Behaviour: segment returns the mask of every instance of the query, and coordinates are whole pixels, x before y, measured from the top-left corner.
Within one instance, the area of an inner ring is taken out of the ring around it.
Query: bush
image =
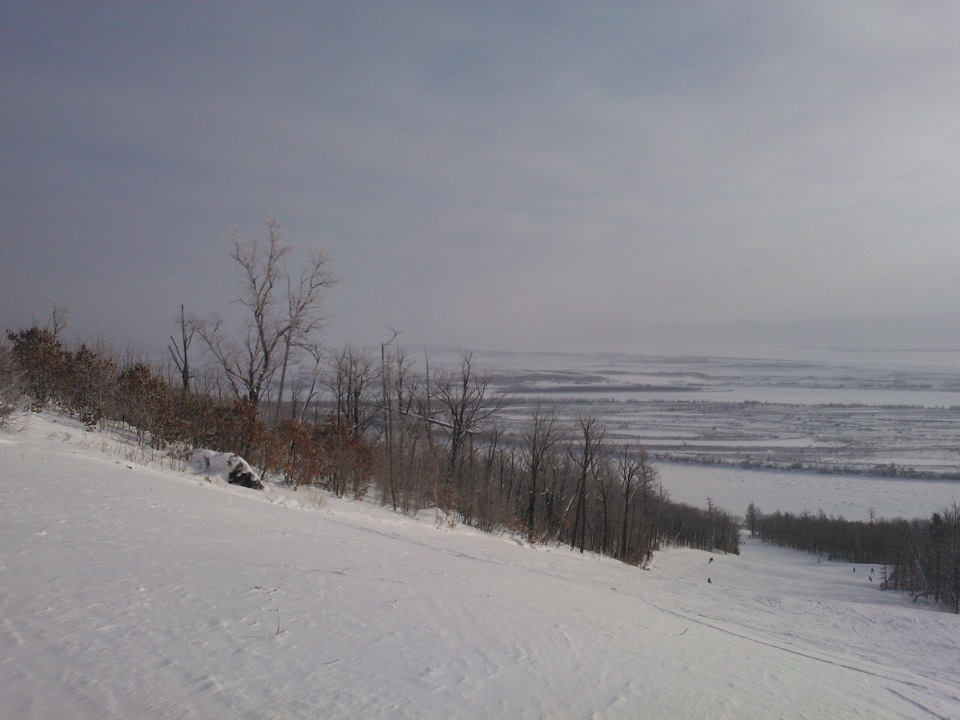
[[[151,446],[161,448],[173,438],[174,403],[170,389],[166,382],[152,373],[149,367],[143,363],[136,363],[121,371],[117,383],[117,397],[115,401],[121,420],[136,429],[138,442],[143,443],[149,433]]]
[[[0,342],[0,428],[9,429],[14,418],[23,405],[23,395],[20,389],[20,382],[21,374],[8,343]]]
[[[7,337],[11,344],[11,352],[21,374],[20,379],[26,392],[30,395],[32,409],[39,411],[54,397],[58,387],[63,386],[63,376],[66,365],[66,354],[61,343],[52,331],[35,326],[15,332],[7,331]]]

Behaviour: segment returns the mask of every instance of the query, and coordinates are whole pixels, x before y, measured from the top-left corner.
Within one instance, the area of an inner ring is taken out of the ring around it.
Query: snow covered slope
[[[0,718],[493,718],[960,718],[960,618],[913,605],[907,597],[878,591],[878,569],[834,564],[748,542],[739,558],[678,549],[659,553],[648,572],[561,548],[533,547],[508,537],[486,536],[463,527],[438,529],[431,516],[413,520],[367,504],[328,500],[318,508],[304,494],[269,487],[264,493],[211,483],[196,475],[140,466],[102,451],[102,440],[65,420],[41,415],[21,434],[0,436]]]

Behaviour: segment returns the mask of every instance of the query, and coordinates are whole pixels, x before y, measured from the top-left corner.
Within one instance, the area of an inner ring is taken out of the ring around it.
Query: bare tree
[[[279,417],[282,406],[287,371],[294,349],[302,348],[314,332],[322,328],[328,318],[327,313],[322,310],[321,303],[324,291],[337,282],[337,277],[327,267],[329,261],[325,250],[321,247],[313,250],[308,264],[302,267],[297,285],[293,285],[289,276],[287,276],[287,316],[288,324],[282,335],[282,343],[283,347],[277,403],[277,417]]]
[[[394,448],[395,411],[393,401],[394,384],[393,371],[393,363],[386,348],[396,340],[399,334],[397,330],[391,328],[392,335],[391,339],[381,344],[381,368],[380,372],[381,388],[381,402],[383,417],[383,440],[386,456],[387,486],[392,507],[396,510],[399,505],[399,497],[396,466],[396,459]],[[404,357],[397,342],[395,349],[396,353],[397,363],[402,369]],[[382,496],[385,500],[387,494],[383,492]]]
[[[333,395],[337,422],[346,425],[355,433],[363,434],[374,420],[376,406],[371,397],[372,387],[376,377],[373,358],[369,350],[359,349],[348,343],[344,348],[333,353],[330,357],[331,376],[328,381],[328,386]]]
[[[323,352],[320,345],[313,343],[305,343],[302,348],[309,357],[309,369],[306,373],[306,377],[301,376],[299,383],[309,379],[309,386],[301,404],[300,399],[304,391],[302,386],[298,385],[291,399],[292,404],[291,415],[303,423],[310,405],[315,401],[317,393],[317,386],[320,381],[323,367]],[[314,423],[319,422],[319,404],[315,404]],[[298,404],[300,404],[299,414],[297,410]]]
[[[470,435],[478,430],[504,406],[504,395],[492,392],[490,376],[476,373],[472,365],[472,353],[462,351],[458,368],[439,373],[433,384],[432,395],[438,402],[443,418],[443,424],[450,434],[448,470],[451,482],[459,476],[459,467],[464,444]]]
[[[277,392],[278,412],[283,399],[283,388],[289,363],[294,350],[303,346],[308,336],[322,326],[325,316],[321,310],[323,291],[334,284],[338,278],[327,268],[328,259],[322,248],[313,252],[309,262],[301,268],[299,281],[294,285],[285,265],[293,247],[284,242],[280,221],[271,216],[266,219],[267,241],[263,245],[258,239],[247,240],[236,227],[228,229],[227,233],[233,244],[231,255],[242,277],[242,286],[237,301],[249,310],[240,342],[225,335],[223,318],[216,316],[196,324],[197,331],[227,377],[237,397],[246,397],[256,406],[266,396],[266,392],[278,369],[280,373],[280,385]],[[281,292],[286,283],[286,298]]]
[[[182,386],[182,393],[187,394],[190,389],[190,381],[193,376],[190,368],[188,354],[197,326],[186,317],[184,305],[181,303],[181,313],[177,320],[180,330],[180,343],[171,335],[170,339],[171,343],[167,348],[180,375]]]
[[[531,537],[535,534],[536,506],[538,496],[540,492],[540,479],[546,469],[547,458],[560,436],[554,411],[545,414],[539,406],[533,411],[528,425],[522,436],[523,456],[528,476],[528,484],[524,520],[527,530]]]
[[[610,554],[610,547],[612,543],[611,530],[611,517],[614,511],[613,502],[616,489],[617,476],[612,463],[608,457],[603,457],[593,464],[591,475],[594,487],[594,497],[599,503],[598,513],[599,517],[595,523],[599,528],[593,528],[595,532],[599,531],[599,541],[593,543],[593,549],[605,555]]]
[[[579,427],[580,443],[576,451],[570,450],[570,457],[575,463],[579,471],[579,476],[575,496],[576,504],[575,517],[571,539],[571,549],[575,548],[578,543],[581,554],[585,548],[587,483],[595,469],[599,449],[603,444],[605,429],[599,422],[596,416],[591,415],[587,416],[578,415],[577,422]]]
[[[620,557],[621,561],[627,562],[631,535],[637,536],[636,558],[638,562],[649,553],[649,544],[646,540],[643,525],[650,510],[649,505],[653,485],[657,478],[657,471],[649,462],[647,450],[638,444],[635,449],[624,443],[617,452],[616,469],[623,496],[623,511],[621,521]]]
[[[429,429],[431,423],[428,394],[424,390],[427,383],[415,370],[410,358],[397,341],[400,332],[390,327],[392,337],[381,345],[381,367],[379,375],[381,386],[380,408],[381,414],[381,460],[379,474],[381,481],[381,501],[405,512],[414,512],[437,496],[437,486],[443,474],[444,463],[435,450],[430,440]]]
[[[62,331],[69,325],[68,312],[68,307],[57,302],[54,302],[51,313],[50,321],[48,327],[54,338],[58,340]]]

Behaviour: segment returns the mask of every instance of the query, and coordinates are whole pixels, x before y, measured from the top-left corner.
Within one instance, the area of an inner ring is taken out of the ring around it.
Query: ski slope
[[[739,558],[677,548],[658,553],[647,571],[606,559],[438,524],[432,513],[410,519],[366,502],[337,501],[271,487],[263,493],[224,485],[222,481],[133,462],[136,451],[108,435],[87,432],[67,419],[41,414],[18,434],[0,434],[0,718],[739,718],[960,718],[960,618],[914,605],[906,596],[878,591],[880,568],[837,564],[747,541]]]

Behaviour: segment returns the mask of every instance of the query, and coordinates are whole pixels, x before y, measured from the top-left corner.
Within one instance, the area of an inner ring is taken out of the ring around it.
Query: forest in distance
[[[339,496],[365,497],[371,490],[382,504],[409,515],[431,507],[443,521],[520,534],[533,542],[555,543],[641,565],[666,544],[736,554],[741,518],[707,498],[705,508],[674,501],[660,483],[653,458],[764,467],[859,472],[945,476],[956,469],[957,452],[946,440],[960,427],[957,374],[944,366],[931,371],[782,360],[659,357],[643,362],[621,356],[590,356],[573,372],[549,366],[569,357],[528,357],[536,367],[504,367],[505,355],[482,370],[472,352],[414,358],[401,344],[396,332],[376,350],[346,346],[329,351],[321,342],[323,293],[336,282],[321,251],[294,274],[286,267],[290,246],[284,243],[278,221],[270,219],[265,243],[233,234],[231,258],[244,284],[237,298],[247,317],[236,330],[218,316],[196,317],[181,309],[165,363],[120,356],[101,342],[68,347],[63,338],[67,311],[56,304],[48,322],[8,331],[0,350],[4,416],[10,421],[25,401],[35,411],[51,405],[89,424],[128,429],[145,445],[183,456],[195,447],[238,454],[259,470],[261,482],[272,479],[292,487],[319,486]],[[885,541],[864,543],[861,526],[838,517],[807,525],[795,535],[849,538],[829,551],[838,557],[856,551],[871,562],[891,565],[887,584],[956,612],[960,573],[960,525],[955,508],[940,508],[930,519],[885,525]],[[755,509],[762,537],[775,541],[771,517]],[[820,397],[856,396],[856,402],[822,404]],[[891,392],[902,404],[889,404]]]

